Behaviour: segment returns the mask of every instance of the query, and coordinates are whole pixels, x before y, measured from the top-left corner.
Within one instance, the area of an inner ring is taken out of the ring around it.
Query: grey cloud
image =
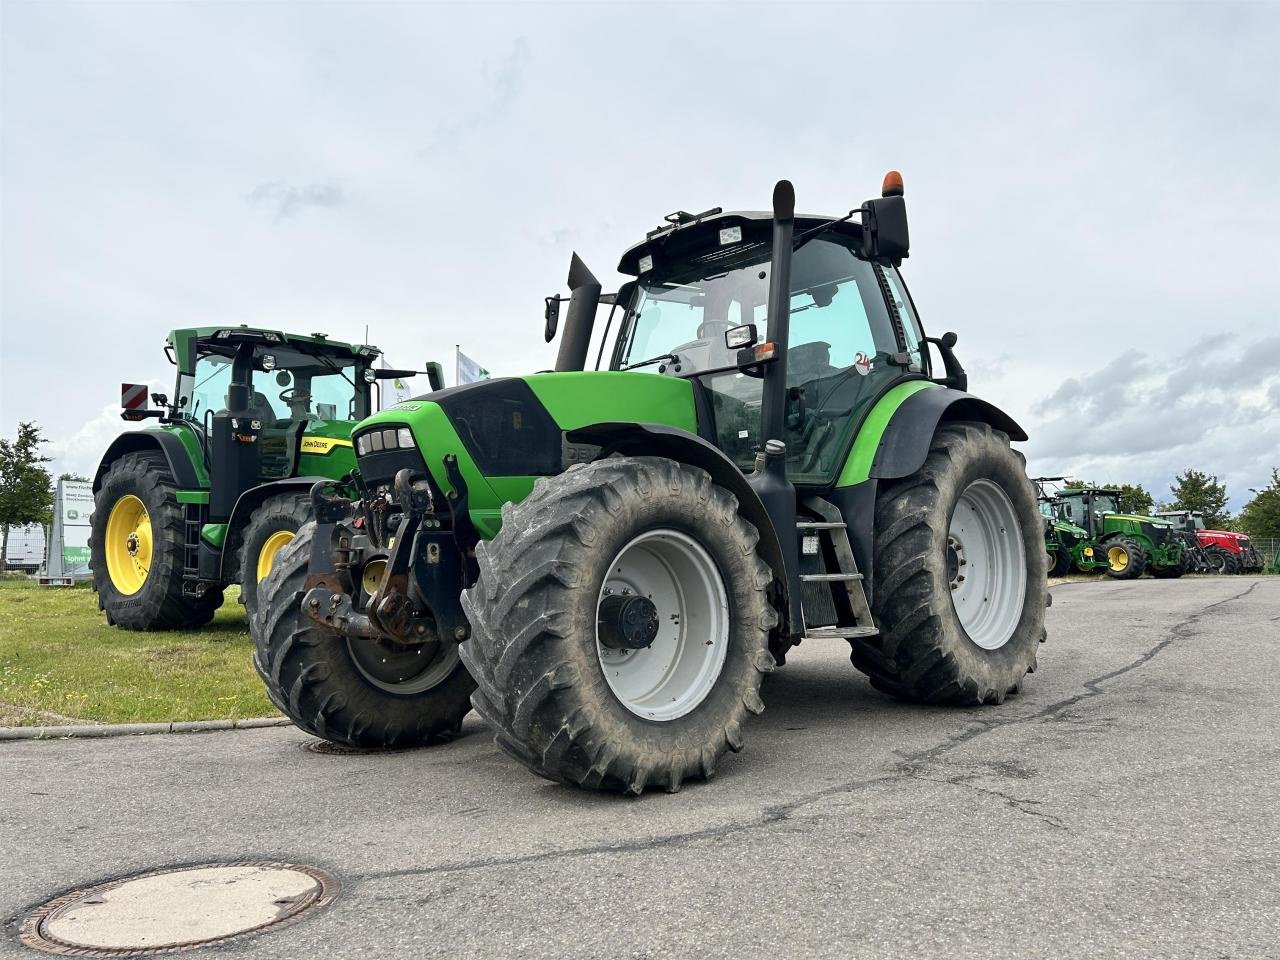
[[[245,198],[252,204],[274,210],[274,218],[276,222],[295,216],[308,207],[334,208],[341,205],[345,199],[343,188],[339,184],[331,182],[318,183],[302,186],[292,186],[278,179],[259,184]]]
[[[495,68],[487,67],[481,72],[488,84],[483,101],[469,109],[465,117],[440,123],[434,132],[430,143],[419,152],[420,157],[425,158],[460,138],[475,132],[507,115],[519,92],[525,71],[532,58],[530,43],[523,35],[514,39],[512,47]]]

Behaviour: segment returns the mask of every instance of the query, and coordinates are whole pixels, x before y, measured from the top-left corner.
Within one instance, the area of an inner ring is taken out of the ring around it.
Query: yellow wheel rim
[[[105,531],[104,544],[108,575],[115,589],[124,595],[132,595],[141,590],[147,578],[152,559],[153,539],[150,517],[143,502],[134,495],[124,495],[112,506]]]
[[[374,559],[365,565],[362,575],[362,586],[366,594],[373,596],[378,590],[387,564],[385,559]]]
[[[1128,566],[1129,560],[1127,551],[1120,547],[1111,547],[1108,551],[1108,559],[1111,569],[1117,571],[1123,570]]]
[[[277,553],[293,540],[295,536],[294,532],[286,530],[280,530],[270,535],[259,552],[256,570],[259,583],[271,572]]]

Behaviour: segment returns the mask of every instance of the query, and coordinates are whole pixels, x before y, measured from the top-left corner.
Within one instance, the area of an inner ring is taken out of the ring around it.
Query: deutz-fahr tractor
[[[1108,562],[1106,573],[1116,579],[1138,579],[1149,569],[1153,576],[1159,578],[1179,578],[1186,572],[1185,545],[1170,523],[1161,519],[1120,512],[1120,490],[1096,488],[1072,487],[1061,489],[1059,495],[1069,519],[1088,533]]]
[[[726,751],[740,751],[747,718],[762,711],[761,683],[803,639],[848,641],[853,664],[884,692],[920,701],[969,705],[1003,702],[1035,667],[1047,600],[1041,522],[1023,460],[1009,445],[1026,435],[1008,414],[968,393],[953,334],[927,339],[898,268],[909,248],[901,177],[888,175],[882,195],[842,217],[795,216],[791,183],[776,184],[772,213],[677,212],[623,255],[618,270],[631,278],[610,296],[575,254],[571,266],[569,303],[554,371],[464,385],[398,404],[356,427],[355,501],[322,483],[312,492],[316,518],[278,558],[253,625],[257,666],[275,703],[305,731],[357,747],[397,747],[449,736],[472,706],[493,728],[499,745],[536,773],[555,781],[632,794],[711,776]],[[594,371],[585,371],[597,305],[612,306]],[[559,297],[546,311],[548,341],[559,326]],[[939,350],[945,373],[934,377],[927,342]]]
[[[1048,576],[1061,577],[1074,570],[1090,573],[1106,569],[1110,566],[1104,551],[1100,550],[1085,530],[1071,522],[1061,499],[1053,493],[1051,485],[1064,481],[1066,477],[1043,477],[1033,479],[1045,528],[1045,549],[1048,560]]]
[[[1253,573],[1262,572],[1265,565],[1262,555],[1255,549],[1248,535],[1227,531],[1205,529],[1202,511],[1162,511],[1157,515],[1167,520],[1196,543],[1197,563],[1199,571],[1223,574]]]
[[[318,479],[337,479],[351,472],[355,462],[350,436],[354,424],[370,415],[376,380],[413,376],[413,371],[377,369],[378,348],[333,341],[321,334],[305,336],[242,326],[174,330],[167,338],[166,356],[178,368],[174,399],[158,393],[150,396],[158,408],[147,408],[147,387],[133,383],[122,385],[122,418],[134,423],[155,419],[158,425],[120,435],[107,449],[94,478],[95,504],[90,537],[92,580],[109,623],[131,630],[190,628],[206,624],[223,601],[224,587],[239,581],[248,615],[256,609],[257,587],[279,552],[309,516],[308,492]]]

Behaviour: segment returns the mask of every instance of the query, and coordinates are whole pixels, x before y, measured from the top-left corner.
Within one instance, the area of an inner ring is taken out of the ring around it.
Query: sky
[[[913,250],[902,270],[928,332],[956,331],[972,392],[1004,407],[1027,429],[1030,472],[1143,484],[1159,498],[1189,465],[1220,476],[1237,510],[1280,458],[1280,5],[1068,4],[563,4],[2,2],[0,20],[0,433],[34,419],[44,428],[56,469],[89,472],[118,431],[120,381],[149,382],[170,393],[174,376],[161,351],[172,327],[245,323],[378,343],[399,368],[439,359],[452,374],[454,344],[499,376],[551,367],[555,348],[542,340],[542,297],[564,290],[573,250],[612,289],[619,255],[674,209],[766,209],[775,180],[792,179],[801,211],[838,215],[877,194],[885,170],[903,171]]]

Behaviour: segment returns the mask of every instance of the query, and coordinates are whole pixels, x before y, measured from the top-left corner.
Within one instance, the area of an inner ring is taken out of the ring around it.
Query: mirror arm
[[[946,376],[940,379],[935,378],[934,382],[939,383],[944,386],[967,392],[967,373],[954,353],[953,348],[957,340],[956,334],[948,332],[939,338],[931,337],[924,337],[922,341],[936,345],[942,357]]]

